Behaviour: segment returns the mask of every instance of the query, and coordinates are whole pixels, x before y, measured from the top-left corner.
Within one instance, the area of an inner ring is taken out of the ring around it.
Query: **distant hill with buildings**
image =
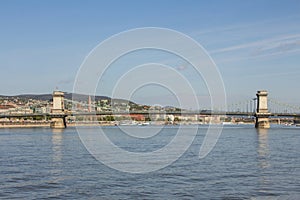
[[[0,95],[0,98],[5,99],[22,99],[26,100],[30,99],[44,101],[52,101],[52,94],[22,94],[20,95],[11,95],[13,96],[5,95]],[[112,101],[116,103],[123,103],[136,104],[134,102],[122,99],[113,99],[113,101],[110,97],[104,96],[92,96],[91,94],[91,100],[94,101],[108,100],[108,102],[111,102]],[[65,92],[65,99],[73,100],[78,101],[87,102],[89,98],[89,95],[81,94],[69,93]]]
[[[30,99],[46,101],[52,101],[52,94],[23,94],[19,95],[14,95],[10,96],[6,95],[0,95],[1,98],[6,98],[11,99],[15,98],[26,99]],[[73,99],[73,98],[78,101],[85,101],[88,99],[89,95],[80,94],[66,93],[65,94],[65,98],[68,99]],[[95,99],[96,101],[105,99],[107,100],[111,100],[111,98],[106,96],[95,96]],[[93,96],[92,99],[94,98]]]
[[[133,108],[135,108],[139,110],[143,108],[148,109],[151,107],[148,105],[144,105],[135,103],[135,102],[122,99],[113,99],[109,97],[105,96],[92,96],[91,94],[91,101],[95,101],[98,102],[106,99],[108,104],[119,105],[121,104],[126,105],[124,104],[129,105]],[[0,95],[0,99],[6,99],[10,100],[17,99],[24,100],[26,101],[31,99],[34,100],[43,101],[47,101],[51,102],[52,100],[52,94],[23,94],[19,95],[11,95],[13,96],[5,95]],[[89,96],[89,95],[82,94],[78,94],[65,92],[65,99],[74,100],[80,102],[88,102]],[[171,106],[165,106],[164,108],[168,110],[179,110],[181,109]]]

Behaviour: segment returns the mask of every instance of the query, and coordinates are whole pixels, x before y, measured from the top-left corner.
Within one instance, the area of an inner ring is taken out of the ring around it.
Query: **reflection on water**
[[[52,183],[56,183],[62,180],[61,174],[62,172],[62,160],[63,154],[62,149],[63,133],[63,129],[53,129],[52,132],[52,139],[51,137],[52,145],[52,168],[50,169],[51,179],[52,179],[51,181]]]
[[[263,169],[268,168],[270,167],[269,158],[269,154],[270,154],[269,150],[268,139],[268,129],[257,129],[258,134],[258,149],[257,149],[260,167]]]
[[[268,171],[268,168],[270,168],[270,164],[269,159],[270,154],[268,142],[268,129],[257,129],[258,144],[257,149],[258,157],[258,161],[260,172],[260,192],[266,193],[267,192],[266,189],[270,183],[270,177],[267,175],[266,175]]]
[[[62,138],[63,130],[61,129],[53,129],[52,134],[52,143],[53,159],[53,163],[57,163],[61,162],[62,158],[62,152],[61,148],[62,144]]]

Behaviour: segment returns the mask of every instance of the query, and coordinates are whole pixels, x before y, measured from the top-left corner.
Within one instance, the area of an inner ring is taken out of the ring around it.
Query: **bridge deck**
[[[37,117],[45,117],[62,116],[60,117],[69,116],[82,116],[103,115],[138,115],[136,114],[145,115],[165,114],[170,115],[197,115],[218,116],[255,116],[255,112],[230,112],[216,111],[206,112],[208,111],[202,112],[190,111],[188,112],[184,111],[182,112],[176,111],[158,112],[132,111],[130,112],[79,112],[72,112],[63,114],[43,113],[18,114],[0,114],[0,118],[16,118]],[[300,117],[300,113],[270,113],[269,117]]]

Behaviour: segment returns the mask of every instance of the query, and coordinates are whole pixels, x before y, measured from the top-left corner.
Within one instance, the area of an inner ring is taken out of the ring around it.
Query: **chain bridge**
[[[0,114],[0,118],[16,118],[43,117],[51,119],[50,127],[55,128],[66,128],[67,124],[65,119],[69,116],[87,116],[132,115],[140,115],[159,114],[163,113],[167,115],[196,115],[219,116],[238,116],[255,117],[255,128],[270,128],[270,119],[275,118],[275,119],[286,118],[293,118],[295,122],[300,121],[300,106],[284,103],[268,97],[268,92],[265,90],[261,90],[256,92],[256,98],[254,98],[236,103],[227,105],[227,108],[220,108],[211,110],[191,111],[182,110],[180,111],[161,111],[157,110],[139,111],[96,111],[96,106],[92,104],[90,98],[88,103],[84,103],[64,98],[64,92],[58,91],[53,91],[53,106],[50,113],[30,113],[16,114],[4,113]],[[65,109],[65,104],[75,105],[75,104],[87,107],[86,111],[82,112],[69,111]]]

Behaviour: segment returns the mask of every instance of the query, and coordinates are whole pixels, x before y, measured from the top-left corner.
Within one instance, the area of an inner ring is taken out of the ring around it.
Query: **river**
[[[106,166],[91,155],[81,141],[74,127],[60,131],[44,128],[10,129],[0,129],[0,198],[5,199],[136,199],[300,199],[300,127],[289,126],[285,127],[277,126],[267,130],[259,131],[249,125],[225,126],[221,135],[214,149],[204,159],[199,159],[199,150],[206,132],[207,126],[199,126],[197,135],[188,149],[180,158],[170,165],[162,169],[148,173],[136,174],[121,172]],[[177,126],[166,126],[158,135],[145,139],[146,143],[141,144],[142,139],[136,140],[128,139],[118,127],[104,127],[106,134],[117,144],[129,151],[137,151],[142,152],[146,149],[161,148],[173,137],[177,130]],[[144,133],[152,129],[150,126],[132,128]],[[87,133],[92,129],[86,128]],[[188,125],[185,131],[189,131]]]

